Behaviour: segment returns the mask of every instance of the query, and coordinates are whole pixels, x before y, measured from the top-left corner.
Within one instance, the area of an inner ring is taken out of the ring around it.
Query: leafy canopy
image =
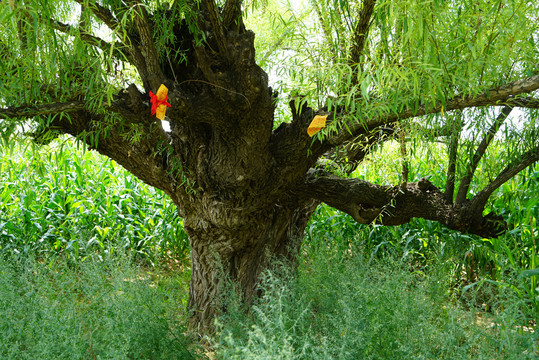
[[[256,32],[257,60],[270,76],[270,84],[280,92],[276,125],[291,118],[285,102],[291,97],[332,110],[338,109],[341,115],[318,137],[329,137],[347,127],[389,114],[415,112],[421,107],[439,114],[423,117],[434,128],[455,121],[443,114],[446,102],[458,96],[473,97],[485,91],[538,73],[539,55],[539,6],[537,2],[521,0],[429,1],[378,1],[363,34],[358,28],[364,5],[362,1],[326,0],[253,0],[242,2],[247,27]],[[91,0],[11,0],[0,3],[0,73],[4,74],[0,86],[0,106],[8,108],[83,99],[85,108],[97,113],[106,113],[115,94],[133,82],[142,88],[141,77],[133,63],[128,48],[138,41],[133,30],[139,5],[151,15],[154,45],[161,64],[186,62],[189,50],[176,47],[174,25],[184,20],[197,43],[205,42],[205,33],[198,30],[194,2],[190,0],[165,1]],[[466,124],[470,135],[488,128],[496,112],[489,109],[469,110],[459,130]],[[536,143],[536,109],[527,109],[520,118],[520,126],[512,130],[529,139],[528,146]],[[46,124],[54,117],[68,114],[52,114],[33,119]],[[2,128],[7,135],[14,129],[14,122],[3,121]],[[227,1],[221,0],[216,5],[223,7]],[[120,121],[111,114],[109,121]]]

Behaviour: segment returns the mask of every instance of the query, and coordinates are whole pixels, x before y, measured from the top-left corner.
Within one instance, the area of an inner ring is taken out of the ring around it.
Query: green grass
[[[538,336],[534,331],[539,313],[538,258],[539,174],[533,166],[502,187],[487,206],[502,213],[512,225],[510,232],[494,240],[453,232],[434,222],[416,219],[400,227],[359,226],[348,216],[326,206],[320,206],[306,229],[299,272],[293,277],[285,267],[266,276],[264,296],[247,315],[232,297],[227,315],[219,319],[220,333],[202,343],[220,359],[528,359],[538,358]],[[190,273],[188,241],[174,205],[161,192],[144,185],[117,164],[65,141],[37,149],[24,142],[1,150],[0,161],[0,358],[12,359],[186,359],[204,355],[197,342],[189,333],[185,311]],[[398,183],[398,148],[390,142],[363,164],[354,175],[380,183]],[[438,145],[426,149],[414,148],[417,158],[411,162],[411,181],[430,173],[435,184],[443,185],[445,165],[416,159],[443,159],[444,146]],[[500,167],[495,156],[504,149],[496,144],[482,166]],[[477,182],[484,185],[488,180],[485,175]]]
[[[42,263],[30,258],[0,260],[0,358],[5,359],[192,359],[197,351],[192,340],[186,336],[185,319],[186,280],[176,273],[163,281],[160,275],[137,267],[125,259],[112,259],[83,262],[71,267],[59,259],[52,263]]]

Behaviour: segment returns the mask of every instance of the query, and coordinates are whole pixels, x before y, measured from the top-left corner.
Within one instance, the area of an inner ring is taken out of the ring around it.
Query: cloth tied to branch
[[[166,112],[166,107],[171,107],[171,104],[167,103],[168,97],[168,88],[163,84],[161,84],[156,94],[150,91],[150,96],[152,105],[151,110],[151,115],[156,115],[157,119],[164,120]]]
[[[307,130],[308,136],[312,137],[318,132],[326,126],[326,120],[328,116],[329,115],[316,115],[313,119],[309,126]]]

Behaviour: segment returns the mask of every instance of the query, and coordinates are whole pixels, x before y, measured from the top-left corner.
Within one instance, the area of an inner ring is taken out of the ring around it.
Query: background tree
[[[276,256],[296,262],[305,226],[319,203],[324,202],[351,215],[360,224],[399,225],[418,217],[437,221],[454,230],[492,237],[508,229],[502,217],[493,213],[483,214],[489,198],[502,184],[539,159],[537,118],[539,79],[539,5],[529,1],[358,1],[316,0],[301,2],[256,2],[201,0],[152,1],[122,0],[11,0],[0,2],[0,50],[1,56],[0,115],[4,140],[23,132],[44,144],[59,133],[68,133],[125,167],[143,181],[164,191],[176,204],[191,242],[192,274],[189,304],[194,324],[206,329],[220,308],[219,301],[226,277],[232,280],[247,303],[256,296],[259,276]],[[390,139],[398,139],[403,160],[401,184],[374,184],[349,176],[375,145]],[[447,145],[448,161],[439,165],[445,184],[435,185],[426,178],[410,183],[407,162],[413,143],[438,140]],[[473,177],[488,147],[502,128],[519,142],[508,149],[490,183],[471,187]],[[161,83],[169,88],[168,130],[150,114],[150,91],[156,92]],[[310,138],[307,129],[315,116],[327,116],[327,127]],[[515,112],[518,116],[517,126],[504,126]],[[268,72],[271,76],[281,96],[269,86]],[[258,29],[258,40],[248,27]]]

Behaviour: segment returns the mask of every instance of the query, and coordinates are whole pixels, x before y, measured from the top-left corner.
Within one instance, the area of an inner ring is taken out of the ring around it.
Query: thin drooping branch
[[[95,2],[87,4],[85,0],[74,0],[83,6],[89,5],[87,6],[92,12],[95,16],[108,26],[112,30],[116,30],[120,25],[118,21],[110,11],[110,10],[102,6]]]
[[[112,53],[117,59],[122,60],[126,60],[133,63],[133,59],[128,52],[122,52],[121,49],[125,47],[121,42],[118,46],[114,46],[110,43],[100,38],[90,34],[85,31],[81,29],[76,28],[53,19],[43,20],[44,21],[49,21],[52,28],[69,35],[79,34],[81,40],[90,45],[95,46],[99,48],[108,55],[110,53],[112,48]]]
[[[319,168],[321,165],[327,167],[333,168],[341,173],[345,173],[348,176],[352,174],[364,158],[373,150],[377,148],[375,145],[384,143],[389,140],[394,139],[397,134],[394,128],[381,128],[367,136],[362,136],[361,139],[356,139],[348,143],[333,149],[323,155],[325,159],[321,159],[317,162],[315,167]],[[403,178],[408,179],[407,175],[403,174]],[[405,166],[403,165],[403,171]]]
[[[86,20],[87,18],[86,13],[87,15],[87,8],[84,4],[80,4],[80,10],[79,19],[78,28],[84,31],[88,31],[88,24]]]
[[[455,183],[456,169],[457,157],[459,142],[460,132],[456,132],[451,135],[449,145],[449,155],[447,172],[446,181],[446,185],[444,193],[445,200],[450,203],[452,203],[454,194]]]
[[[467,95],[461,96],[456,96],[446,101],[445,105],[440,103],[430,106],[423,104],[416,107],[411,106],[398,113],[385,113],[366,120],[359,123],[350,124],[342,130],[336,135],[325,140],[319,151],[322,153],[325,152],[327,147],[333,147],[348,141],[352,138],[370,131],[373,129],[383,125],[388,125],[406,119],[430,114],[439,113],[444,109],[445,112],[449,111],[475,107],[504,105],[509,106],[535,105],[535,102],[529,100],[525,101],[519,98],[515,98],[516,96],[534,91],[539,89],[539,75],[534,75],[524,79],[520,79],[498,87],[490,89],[474,96]]]
[[[19,19],[17,23],[17,27],[21,44],[21,49],[26,50],[28,49],[28,45],[27,28],[33,25],[33,20],[28,11],[25,10],[23,13],[23,17]]]
[[[532,109],[539,109],[539,99],[532,97],[519,97],[521,98],[517,98],[510,102],[506,102],[507,107],[508,106],[515,107],[520,107]]]
[[[416,130],[426,134],[424,135],[431,139],[442,137],[451,137],[455,131],[460,132],[462,131],[462,123],[460,128],[456,129],[455,128],[454,124],[448,123],[440,126],[432,127],[426,127],[417,122],[414,122],[414,126]]]
[[[465,175],[461,180],[457,195],[455,202],[458,204],[466,200],[470,185],[478,165],[480,161],[485,153],[487,148],[493,139],[495,135],[512,110],[512,107],[505,106],[495,120],[485,135],[478,147],[469,164]]]
[[[399,137],[400,147],[402,167],[401,176],[402,174],[402,186],[406,187],[406,185],[408,181],[409,172],[409,168],[407,159],[406,138],[406,134],[405,130],[401,128],[399,131]]]
[[[384,225],[398,225],[407,223],[414,217],[437,221],[452,229],[487,237],[494,236],[504,231],[506,224],[497,217],[490,216],[483,216],[481,212],[471,212],[471,208],[463,206],[458,207],[446,201],[442,192],[425,178],[415,183],[407,183],[405,187],[401,186],[385,186],[373,184],[363,180],[342,178],[328,174],[320,170],[308,172],[303,184],[298,187],[296,191],[305,196],[319,200],[350,215],[360,224],[380,223]]]
[[[12,59],[17,57],[14,54],[14,52],[11,47],[7,46],[0,38],[0,57],[4,59]]]
[[[279,49],[282,44],[287,38],[287,35],[291,32],[290,28],[287,28],[287,30],[270,46],[268,48],[264,53],[264,54],[260,56],[259,64],[265,64],[272,55]]]
[[[519,161],[516,161],[509,165],[490,183],[471,200],[472,206],[482,210],[493,192],[520,172],[526,168],[539,160],[539,145],[523,154],[521,156]]]
[[[376,0],[364,0],[362,8],[357,22],[355,27],[352,41],[352,45],[350,51],[349,64],[352,66],[357,66],[360,62],[361,54],[364,48],[368,34],[370,23]]]
[[[342,14],[340,6],[336,6],[335,11],[335,15],[334,24],[336,31],[340,34],[344,34],[348,31],[351,32],[353,25],[346,21],[347,28],[346,30],[343,24],[343,19],[347,18],[351,18],[349,10],[350,3],[342,7],[342,9],[345,10],[346,14]],[[347,52],[346,45],[346,40],[342,39],[337,41],[341,42],[338,44],[340,52],[340,57],[344,57]]]
[[[64,113],[79,111],[84,109],[84,102],[80,101],[71,101],[67,102],[63,102],[38,105],[28,105],[6,108],[0,108],[0,118],[4,119],[7,118],[29,118],[44,115]]]
[[[326,14],[323,13],[319,3],[314,2],[312,5],[314,7],[317,14],[318,20],[319,23],[322,28],[326,42],[327,42],[328,48],[332,49],[334,46],[332,34],[331,30],[325,18]]]

